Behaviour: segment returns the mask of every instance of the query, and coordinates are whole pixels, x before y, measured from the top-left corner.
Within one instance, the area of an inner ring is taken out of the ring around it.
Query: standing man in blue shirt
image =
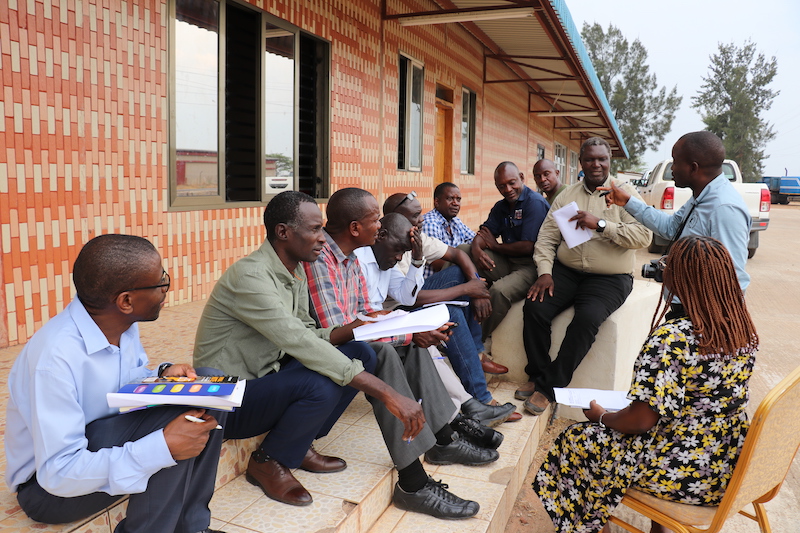
[[[675,144],[672,151],[673,160],[672,171],[676,187],[689,187],[692,191],[692,197],[672,215],[661,212],[646,204],[642,200],[611,184],[610,192],[606,198],[608,203],[621,206],[645,226],[661,237],[670,240],[681,236],[700,235],[712,237],[720,241],[727,248],[733,259],[740,287],[745,291],[751,279],[745,270],[747,257],[751,218],[748,208],[741,196],[722,172],[722,165],[725,158],[725,148],[720,138],[707,130],[684,134]],[[675,236],[685,219],[686,221],[680,236]],[[681,311],[676,301],[671,312]]]
[[[79,253],[72,270],[77,297],[33,336],[18,357],[8,377],[9,397],[6,420],[6,481],[25,513],[34,520],[47,523],[64,523],[87,518],[130,494],[126,518],[116,527],[116,533],[164,531],[186,533],[211,533],[209,503],[213,493],[223,431],[216,430],[218,422],[225,424],[226,413],[210,414],[201,409],[176,406],[151,408],[122,415],[107,405],[106,394],[129,382],[154,375],[140,341],[137,321],[156,321],[170,286],[170,278],[162,267],[160,255],[148,240],[131,235],[101,235],[88,242]],[[195,371],[189,364],[160,365],[159,375],[196,377]],[[186,419],[185,414],[204,419],[200,424]]]
[[[495,185],[504,199],[495,204],[472,243],[470,253],[480,273],[491,285],[489,290],[492,309],[490,317],[482,322],[483,340],[487,338],[506,315],[512,303],[523,299],[537,277],[537,270],[532,258],[534,246],[540,227],[548,212],[550,206],[544,198],[527,187],[522,173],[514,163],[507,161],[499,164],[494,173]],[[497,241],[498,235],[503,241]]]

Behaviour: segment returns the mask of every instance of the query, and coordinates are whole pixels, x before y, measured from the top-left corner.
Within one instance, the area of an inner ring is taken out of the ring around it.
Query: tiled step
[[[264,496],[260,489],[247,483],[243,475],[249,456],[261,438],[225,442],[222,452],[217,479],[217,489],[211,502],[212,528],[225,530],[229,533],[316,531],[351,533],[424,531],[428,533],[449,531],[484,532],[503,530],[534,454],[544,424],[537,424],[538,417],[524,416],[521,421],[500,426],[505,438],[500,448],[501,456],[497,462],[480,467],[424,465],[430,475],[447,483],[456,494],[476,500],[482,505],[477,517],[465,521],[449,522],[398,510],[390,504],[396,475],[368,403],[360,393],[328,436],[314,444],[321,453],[343,457],[349,465],[344,472],[333,474],[315,474],[295,470],[296,476],[312,494],[315,503],[307,507],[294,507],[276,502]],[[93,518],[82,522],[48,526],[31,521],[20,510],[13,495],[5,488],[0,494],[0,507],[4,517],[0,522],[0,530],[24,533],[43,532],[110,533],[125,514],[126,502],[122,502]],[[509,401],[513,393],[513,385],[500,383],[493,394],[500,401]]]
[[[499,532],[504,529],[544,428],[544,418],[525,415],[520,422],[502,424],[498,429],[505,434],[498,462],[480,467],[424,465],[430,475],[447,483],[455,494],[478,501],[482,505],[478,517],[460,521],[444,521],[398,510],[391,505],[391,496],[396,479],[396,474],[370,407],[363,395],[359,393],[327,437],[316,442],[315,446],[321,453],[343,457],[349,464],[344,472],[332,474],[314,474],[296,470],[295,475],[313,495],[314,503],[307,507],[293,507],[270,500],[256,487],[249,484],[243,475],[250,454],[261,438],[225,442],[223,446],[217,478],[217,489],[211,502],[212,528],[234,533],[272,532],[379,533],[421,531],[432,533],[449,531],[470,532]],[[141,323],[142,341],[152,361],[189,362],[197,322],[204,302],[196,302],[164,310],[156,323]],[[20,510],[14,495],[3,484],[0,488],[0,531],[27,533],[40,532],[113,533],[114,528],[124,516],[127,503],[123,501],[87,521],[49,526],[31,521]],[[7,398],[6,378],[21,346],[0,349],[0,410],[4,415]],[[513,398],[514,383],[494,381],[489,384],[494,396],[500,402],[513,401],[519,405]],[[0,417],[0,448],[5,419]],[[0,453],[0,468],[5,471],[5,455]]]

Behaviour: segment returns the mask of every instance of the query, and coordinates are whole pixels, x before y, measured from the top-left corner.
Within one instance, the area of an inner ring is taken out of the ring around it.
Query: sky
[[[610,23],[618,28],[629,42],[638,39],[647,50],[650,71],[656,74],[659,86],[666,86],[668,91],[674,86],[683,99],[671,129],[657,151],[649,151],[643,156],[649,170],[658,162],[671,156],[671,149],[676,140],[685,133],[704,129],[700,111],[691,107],[691,100],[700,90],[704,77],[709,75],[710,57],[718,52],[720,43],[741,46],[749,39],[756,44],[757,52],[777,59],[777,74],[768,88],[780,91],[770,110],[762,114],[777,134],[775,139],[766,146],[766,158],[763,163],[764,175],[781,176],[800,176],[800,62],[800,0],[762,0],[754,3],[741,0],[671,0],[664,2],[633,0],[565,0],[579,32],[584,23],[598,23],[607,31]]]

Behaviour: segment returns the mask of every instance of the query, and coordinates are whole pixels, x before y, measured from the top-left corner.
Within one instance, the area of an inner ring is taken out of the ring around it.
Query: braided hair
[[[654,331],[664,317],[674,296],[678,297],[692,324],[699,346],[700,357],[704,359],[725,359],[741,353],[752,353],[758,348],[759,340],[753,321],[747,309],[743,293],[739,285],[732,259],[728,251],[720,241],[706,236],[688,236],[676,241],[667,255],[664,283],[668,290],[667,296],[658,306],[651,325]],[[659,312],[663,304],[663,311]]]

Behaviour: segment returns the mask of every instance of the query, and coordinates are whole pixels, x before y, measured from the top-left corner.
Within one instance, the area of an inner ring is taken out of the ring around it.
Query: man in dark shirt
[[[482,277],[491,283],[490,292],[492,312],[489,318],[483,321],[482,326],[484,340],[489,336],[506,315],[512,303],[523,299],[536,277],[536,268],[532,258],[533,250],[539,229],[549,209],[549,205],[541,195],[537,194],[526,186],[523,174],[514,163],[507,161],[499,164],[494,173],[495,184],[504,199],[496,203],[471,244],[470,253]],[[496,241],[499,235],[503,242]]]

